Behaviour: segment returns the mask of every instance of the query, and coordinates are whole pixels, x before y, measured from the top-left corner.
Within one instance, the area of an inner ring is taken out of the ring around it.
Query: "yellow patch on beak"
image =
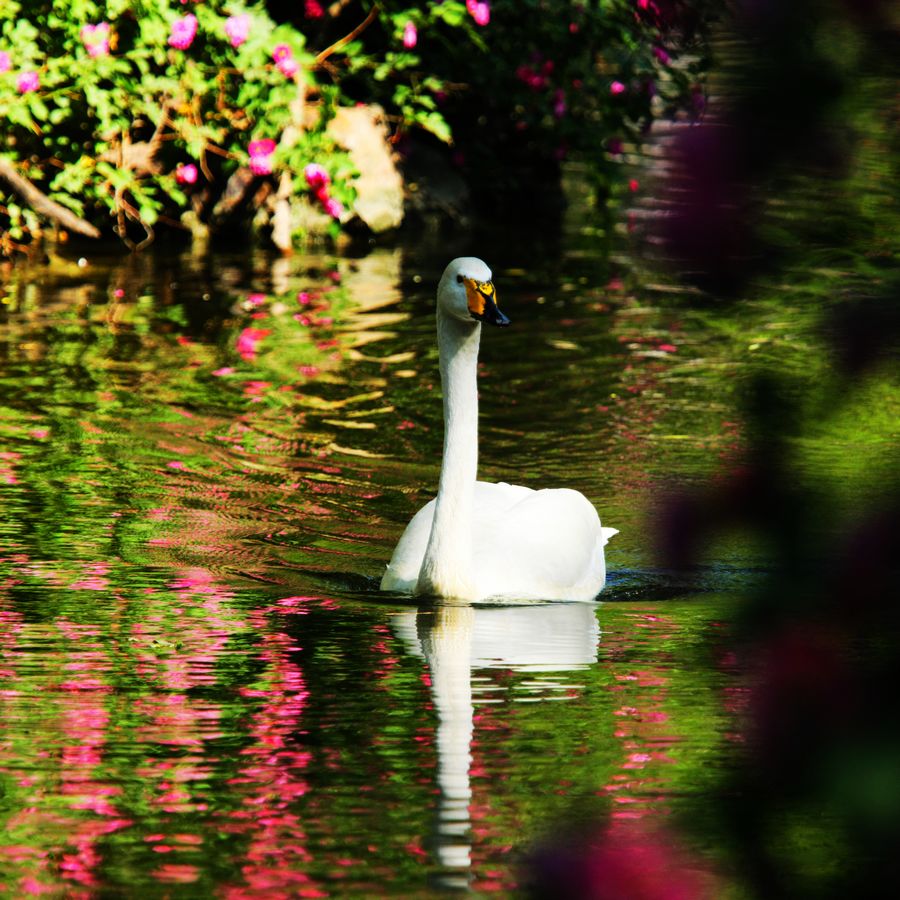
[[[480,318],[484,316],[486,304],[490,302],[496,305],[496,293],[495,288],[492,282],[479,282],[473,279],[465,278],[463,279],[466,289],[468,309],[473,316]]]

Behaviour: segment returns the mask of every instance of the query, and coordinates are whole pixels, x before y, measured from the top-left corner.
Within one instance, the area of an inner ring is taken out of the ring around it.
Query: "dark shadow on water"
[[[765,577],[767,571],[762,568],[732,566],[720,564],[681,570],[661,568],[619,569],[609,574],[606,586],[593,603],[660,602],[684,599],[693,595],[716,593],[746,592]],[[403,593],[381,591],[379,577],[355,573],[307,572],[316,582],[317,590],[366,604],[393,607],[421,606],[425,604],[445,605],[446,601],[435,598],[414,597]],[[462,605],[492,608],[560,604],[566,601],[524,601],[506,600],[501,602],[488,602]]]
[[[639,601],[644,602],[654,602],[683,599],[687,596],[698,594],[745,591],[764,577],[767,571],[762,568],[732,566],[719,564],[675,570],[666,568],[621,569],[609,573],[607,585],[598,598],[602,603]]]

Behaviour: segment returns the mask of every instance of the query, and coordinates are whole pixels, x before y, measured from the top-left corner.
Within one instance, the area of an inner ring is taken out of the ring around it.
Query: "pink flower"
[[[296,75],[300,68],[297,62],[294,58],[292,49],[286,44],[279,44],[274,47],[272,53],[276,66],[285,77],[292,78]]]
[[[328,187],[331,182],[329,174],[320,164],[310,163],[304,169],[304,176],[314,195],[329,215],[336,219],[340,219],[344,213],[344,208],[341,203],[329,196]],[[308,303],[309,299],[307,294],[302,294],[297,296],[301,303]]]
[[[631,179],[629,182],[629,190],[632,192],[636,192],[639,188],[639,181],[636,179]]]
[[[106,22],[101,22],[97,24],[88,24],[82,27],[80,34],[81,39],[90,56],[94,58],[104,57],[108,55],[110,50],[109,37],[110,25]]]
[[[187,15],[176,19],[172,26],[171,32],[168,39],[169,45],[180,50],[184,50],[188,49],[193,41],[197,31],[198,25],[198,21],[196,16],[192,14]]]
[[[304,11],[305,16],[312,19],[317,19],[324,16],[324,11],[318,0],[305,0]]]
[[[477,0],[466,0],[466,6],[468,11],[478,25],[483,26],[487,25],[490,20],[490,7],[488,2],[477,2]]]
[[[192,163],[178,165],[175,172],[176,180],[179,184],[196,184],[198,177],[198,170],[196,165]]]
[[[0,51],[0,74],[9,71],[12,66],[11,58],[8,52],[4,51]]]
[[[28,71],[20,74],[17,79],[17,90],[23,94],[39,89],[40,83],[38,73],[33,71]]]
[[[289,59],[293,57],[292,51],[289,45],[285,44],[279,44],[274,47],[272,53],[273,58],[277,64],[286,59]]]
[[[226,21],[224,26],[225,34],[228,37],[233,48],[238,48],[248,39],[251,22],[251,17],[247,14],[239,14],[241,15],[230,16]]]
[[[257,175],[264,175],[271,174],[273,167],[273,163],[272,156],[276,147],[275,141],[271,139],[260,139],[251,142],[248,146],[248,151],[250,158],[250,168],[253,173]]]
[[[310,163],[304,169],[304,176],[309,186],[314,189],[318,189],[327,186],[330,182],[330,178],[327,172],[321,165],[314,163]]]
[[[613,81],[610,85],[610,93],[615,96],[615,95],[619,95],[625,92],[626,86],[622,82],[618,81]]]
[[[296,60],[292,57],[288,57],[277,62],[276,66],[283,75],[287,78],[293,78],[298,72],[300,67]]]
[[[670,61],[670,56],[663,48],[654,46],[652,51],[657,60],[663,65],[667,65]]]
[[[417,45],[418,34],[416,26],[413,22],[407,21],[404,27],[403,34],[403,44],[408,50],[413,48]]]
[[[342,216],[344,212],[344,208],[340,202],[332,198],[326,198],[323,202],[323,207],[326,213],[338,221]]]
[[[558,88],[554,93],[553,111],[554,115],[557,119],[563,118],[567,109],[564,90],[562,88]]]
[[[530,66],[522,65],[516,69],[516,77],[533,90],[538,91],[544,89],[547,85],[547,78],[543,75],[535,71]]]

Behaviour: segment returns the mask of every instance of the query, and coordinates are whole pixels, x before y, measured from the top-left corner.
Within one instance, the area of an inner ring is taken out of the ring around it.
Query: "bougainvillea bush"
[[[483,33],[486,51],[481,58],[468,57],[467,88],[451,95],[444,110],[456,136],[460,163],[494,202],[529,195],[541,182],[558,183],[560,162],[574,158],[586,161],[592,189],[606,197],[614,184],[629,181],[623,164],[629,148],[641,143],[654,119],[681,114],[696,118],[702,113],[705,100],[701,77],[708,65],[708,33],[721,5],[699,0],[601,0],[589,3],[564,0],[496,0],[491,5],[491,24]],[[460,73],[447,73],[448,80],[456,81]]]
[[[427,135],[468,177],[490,180],[507,156],[542,161],[577,152],[601,165],[617,158],[623,142],[640,134],[654,116],[698,101],[695,27],[672,0],[604,0],[577,4],[560,0],[412,3],[407,0],[284,3],[231,0],[4,0],[0,5],[0,115],[4,122],[0,156],[0,231],[6,253],[52,224],[94,236],[115,233],[134,247],[149,241],[161,227],[186,229],[239,222],[269,228],[280,205],[304,197],[336,231],[351,217],[354,169],[328,136],[327,124],[337,106],[376,102],[384,108],[392,138],[402,149],[404,136]],[[694,55],[678,57],[684,46]]]

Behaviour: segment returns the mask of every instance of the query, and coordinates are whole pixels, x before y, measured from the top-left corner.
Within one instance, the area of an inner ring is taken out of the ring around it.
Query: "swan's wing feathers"
[[[538,596],[548,599],[589,599],[601,589],[606,574],[602,549],[604,543],[599,518],[594,508],[584,496],[574,490],[562,489],[534,491],[519,487],[518,501],[502,509],[476,504],[475,565],[487,594]],[[502,499],[510,500],[512,495],[507,493]]]
[[[499,514],[508,510],[524,500],[538,493],[534,490],[520,485],[513,485],[503,482],[496,483],[476,481],[474,499],[476,514],[480,511],[486,510],[493,514]]]
[[[507,530],[524,546],[541,547],[538,562],[559,573],[570,573],[584,565],[594,553],[597,546],[599,519],[593,506],[578,492],[566,489],[553,489],[539,491],[524,499],[510,511]]]
[[[417,512],[407,526],[396,547],[381,582],[381,590],[401,592],[413,592],[416,586],[431,530],[434,514],[435,500],[431,500]]]

